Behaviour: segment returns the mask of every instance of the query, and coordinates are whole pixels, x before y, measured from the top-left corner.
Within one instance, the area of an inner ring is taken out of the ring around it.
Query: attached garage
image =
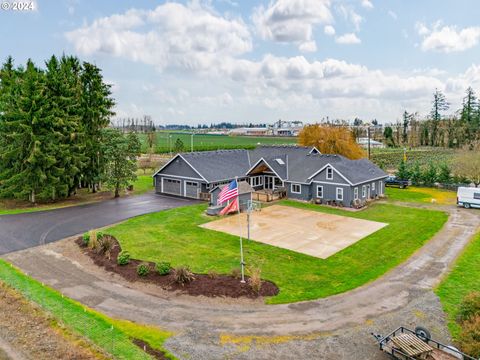
[[[181,184],[181,180],[166,178],[162,177],[161,182],[162,180],[162,188],[161,192],[163,193],[175,195],[179,196],[183,196]]]
[[[185,192],[184,196],[186,197],[198,199],[200,190],[199,183],[197,182],[189,181],[185,181]]]

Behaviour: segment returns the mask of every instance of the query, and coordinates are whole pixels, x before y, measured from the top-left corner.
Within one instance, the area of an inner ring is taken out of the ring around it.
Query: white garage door
[[[164,193],[182,196],[181,185],[181,180],[172,179],[168,178],[162,178],[162,192]]]

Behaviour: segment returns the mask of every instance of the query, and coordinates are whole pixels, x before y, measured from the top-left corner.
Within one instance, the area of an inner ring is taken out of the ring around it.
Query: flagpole
[[[238,191],[238,195],[237,199],[238,203],[239,226],[240,226],[240,247],[241,267],[241,283],[245,283],[244,270],[244,263],[243,246],[241,217],[240,214],[241,214],[240,209],[240,192],[238,180],[238,177],[234,177],[237,184]]]

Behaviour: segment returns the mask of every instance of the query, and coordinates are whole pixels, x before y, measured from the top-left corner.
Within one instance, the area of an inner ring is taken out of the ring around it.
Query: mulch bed
[[[233,298],[246,297],[252,299],[265,296],[273,296],[278,294],[279,290],[275,284],[269,281],[262,281],[262,285],[260,290],[257,294],[248,284],[248,277],[246,277],[246,283],[242,284],[239,279],[232,276],[225,275],[211,276],[204,274],[194,274],[195,279],[191,282],[184,285],[179,284],[174,281],[173,269],[170,274],[162,276],[155,272],[155,263],[131,259],[129,264],[125,265],[118,265],[116,261],[118,255],[121,251],[120,243],[113,237],[112,238],[114,245],[110,252],[110,260],[105,256],[98,253],[84,245],[81,236],[76,241],[85,254],[93,260],[95,264],[111,272],[117,273],[127,280],[132,282],[139,281],[153,283],[168,291],[179,291],[188,295],[197,296],[201,295],[209,297],[229,297]],[[140,277],[137,273],[137,267],[141,262],[149,265],[150,271],[147,276]]]

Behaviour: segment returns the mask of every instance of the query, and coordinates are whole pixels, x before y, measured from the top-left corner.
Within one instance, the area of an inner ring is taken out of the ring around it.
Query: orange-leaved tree
[[[305,146],[315,146],[322,154],[335,154],[342,155],[350,159],[359,159],[365,157],[365,152],[356,142],[353,132],[347,126],[335,126],[319,124],[311,124],[304,127],[299,134],[298,139],[299,144]]]

